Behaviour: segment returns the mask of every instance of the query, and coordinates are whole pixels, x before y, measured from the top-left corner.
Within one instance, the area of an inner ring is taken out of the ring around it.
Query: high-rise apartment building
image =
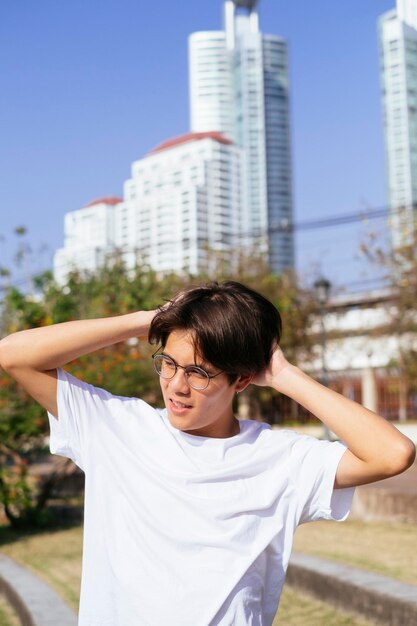
[[[210,267],[210,256],[217,253],[228,259],[237,244],[242,191],[241,158],[240,150],[228,139],[216,132],[201,133],[191,133],[162,143],[143,158],[132,164],[132,177],[125,183],[124,192],[125,201],[117,220],[116,239],[121,249],[128,251],[128,266],[139,260],[160,272],[178,271],[195,274]]]
[[[143,158],[132,164],[131,178],[124,184],[124,199],[106,198],[92,202],[84,208],[65,214],[65,246],[57,251],[54,260],[54,273],[56,281],[63,285],[72,270],[95,271],[115,254],[122,259],[128,269],[143,263],[160,272],[182,272],[196,274],[203,270],[207,271],[219,257],[233,264],[234,253],[240,241],[240,211],[242,199],[242,168],[241,150],[218,132],[187,134],[164,142],[151,151]]]
[[[256,0],[224,0],[224,30],[192,33],[189,40],[191,131],[195,132],[220,131],[243,150],[244,198],[241,209],[242,242],[250,242],[256,239],[263,241],[272,271],[279,272],[294,267],[294,249],[293,234],[290,227],[292,222],[292,175],[291,160],[287,42],[277,35],[265,35],[260,32]]]
[[[392,247],[396,249],[413,244],[415,238],[417,211],[417,0],[397,0],[397,7],[381,16],[379,20],[379,31],[383,106],[389,204],[391,215],[391,225]]]
[[[115,224],[117,211],[123,203],[122,199],[115,197],[107,197],[92,201],[83,208],[66,213],[64,220],[64,246],[55,252],[53,264],[55,280],[60,284],[65,283],[70,272],[76,270],[93,272],[105,263],[107,257],[115,252],[116,240]]]
[[[238,251],[254,244],[266,253],[272,270],[278,273],[294,266],[292,223],[292,200],[287,45],[285,40],[274,35],[262,35],[259,30],[256,0],[225,0],[225,29],[218,32],[193,33],[190,40],[191,133],[164,142],[141,159],[133,163],[131,178],[124,184],[124,200],[109,198],[98,201],[65,215],[65,245],[55,254],[54,271],[57,282],[64,283],[71,269],[95,271],[110,255],[122,256],[128,268],[144,263],[161,272],[173,271],[195,273],[210,269],[210,259],[217,254],[233,263]]]

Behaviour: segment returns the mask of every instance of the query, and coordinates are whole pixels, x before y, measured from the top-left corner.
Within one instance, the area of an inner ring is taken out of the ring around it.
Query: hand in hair
[[[279,376],[284,369],[290,365],[286,359],[279,345],[278,344],[275,348],[268,366],[265,370],[264,370],[252,378],[252,384],[260,386],[273,386],[276,388],[279,378]]]
[[[382,417],[316,381],[286,360],[280,348],[276,347],[268,367],[253,379],[253,383],[263,386],[267,385],[298,403],[327,426],[348,448],[340,461],[334,483],[336,488],[350,487],[369,483],[401,473],[415,461],[415,444]]]

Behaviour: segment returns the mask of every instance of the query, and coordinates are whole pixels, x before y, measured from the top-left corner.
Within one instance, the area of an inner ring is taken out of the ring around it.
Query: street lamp
[[[316,297],[320,305],[320,309],[321,345],[322,366],[321,369],[321,381],[323,385],[328,386],[329,380],[326,359],[327,338],[324,320],[325,314],[325,306],[328,300],[331,287],[331,283],[326,278],[322,277],[315,281],[314,286]],[[323,423],[324,433],[324,438],[330,441],[330,432],[328,426]]]

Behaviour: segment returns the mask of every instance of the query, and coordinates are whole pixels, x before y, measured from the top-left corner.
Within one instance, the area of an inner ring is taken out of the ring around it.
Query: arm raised
[[[411,466],[414,461],[416,452],[413,442],[401,433],[392,425],[383,418],[353,401],[322,385],[294,366],[287,362],[279,346],[275,351],[268,369],[253,379],[254,384],[270,386],[296,401],[317,417],[347,445],[348,449],[340,461],[336,476],[335,487],[340,488],[369,483],[401,473]]]
[[[57,416],[56,391],[56,369],[81,356],[97,350],[134,337],[147,336],[150,323],[155,315],[155,311],[142,311],[114,317],[66,322],[46,327],[24,330],[5,337],[0,343],[0,366],[12,376],[32,397],[53,414]]]

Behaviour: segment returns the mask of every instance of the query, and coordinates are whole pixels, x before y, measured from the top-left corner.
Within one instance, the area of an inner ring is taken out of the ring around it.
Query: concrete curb
[[[339,608],[349,611],[359,613],[370,620],[386,626],[401,626],[417,624],[417,586],[403,583],[390,578],[332,562],[293,552],[286,577],[287,583],[302,591],[308,592],[323,601],[335,605]]]
[[[16,612],[23,626],[77,626],[77,619],[74,613],[56,592],[38,577],[5,555],[0,554],[0,592],[4,594],[10,604]]]

